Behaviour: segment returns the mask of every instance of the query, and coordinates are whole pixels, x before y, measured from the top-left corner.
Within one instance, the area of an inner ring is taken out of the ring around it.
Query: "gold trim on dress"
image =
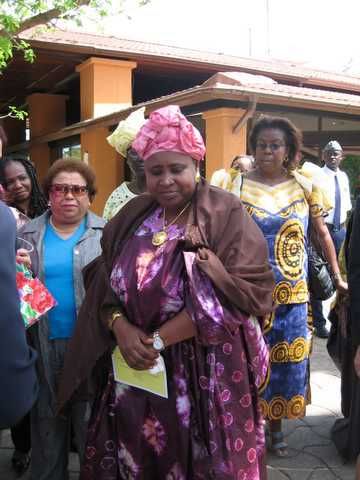
[[[269,407],[267,401],[262,398],[260,398],[259,401],[259,406],[261,413],[264,419],[268,417]]]
[[[264,379],[262,383],[258,388],[258,392],[260,395],[264,391],[268,384],[270,380],[271,372],[271,366],[269,363],[265,378]]]
[[[301,222],[297,219],[290,219],[283,224],[276,236],[274,251],[275,260],[281,272],[286,279],[293,280],[298,280],[303,275],[304,267],[305,244],[304,235],[304,228]]]
[[[275,312],[270,312],[272,313],[269,313],[264,316],[263,331],[264,334],[268,333],[271,329],[273,325],[273,322],[275,318]]]
[[[290,303],[292,290],[291,285],[289,282],[282,281],[284,282],[279,282],[276,286],[273,293],[273,297],[274,301],[278,304],[286,304]]]
[[[309,357],[311,346],[311,341],[307,340],[302,337],[295,338],[290,344],[286,341],[280,342],[275,345],[271,348],[270,355],[270,362],[275,363],[286,363],[290,362],[294,363],[298,363],[304,360]]]
[[[286,400],[282,397],[278,396],[278,397],[273,398],[270,402],[268,406],[268,417],[273,420],[279,420],[287,415],[287,404]]]
[[[308,207],[304,199],[296,201],[294,203],[285,209],[280,212],[279,213],[280,217],[285,218],[286,218],[293,214],[297,214],[300,216],[305,216],[308,210]]]
[[[287,407],[287,418],[292,419],[300,418],[304,416],[305,414],[305,410],[307,402],[306,401],[304,397],[300,395],[296,395],[288,402]]]
[[[269,402],[262,398],[261,397],[259,401],[259,405],[262,415],[265,419],[272,420],[280,420],[284,418],[294,419],[298,418],[302,418],[305,414],[306,406],[309,402],[304,397],[300,395],[296,395],[287,401],[284,397],[280,396],[275,397]]]
[[[307,302],[309,297],[308,290],[307,282],[304,280],[300,280],[300,281],[296,283],[292,290],[293,290],[293,296],[297,301],[291,303],[303,303]]]
[[[255,215],[260,218],[265,218],[269,217],[269,214],[263,210],[259,208],[255,207],[251,205],[245,204],[245,207],[249,214],[251,216]]]
[[[294,286],[289,282],[283,281],[278,283],[275,288],[273,292],[273,298],[274,302],[280,305],[283,304],[293,304],[306,303],[309,299],[309,294],[307,282],[304,280],[299,280]]]
[[[303,203],[301,210],[306,215],[308,208],[306,197],[302,188],[294,178],[290,180],[273,187],[244,178],[240,196],[243,203],[247,204],[257,209],[264,210],[269,215],[278,215],[283,211],[287,210],[292,205],[298,203]]]

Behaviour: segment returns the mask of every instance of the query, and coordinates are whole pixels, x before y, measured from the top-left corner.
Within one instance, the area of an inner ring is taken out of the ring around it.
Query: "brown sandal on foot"
[[[279,431],[281,432],[270,432],[271,440],[271,442],[270,451],[279,457],[284,457],[288,456],[287,444],[284,440],[284,437],[283,432]]]

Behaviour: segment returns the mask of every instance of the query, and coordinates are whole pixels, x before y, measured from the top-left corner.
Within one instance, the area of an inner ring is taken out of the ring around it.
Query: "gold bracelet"
[[[108,325],[109,330],[112,331],[113,331],[113,327],[115,322],[118,318],[125,318],[125,317],[121,312],[117,311],[118,312],[114,312],[109,320]]]

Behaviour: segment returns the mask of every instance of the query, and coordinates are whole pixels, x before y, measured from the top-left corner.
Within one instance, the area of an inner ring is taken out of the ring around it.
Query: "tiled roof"
[[[360,106],[360,95],[324,90],[317,89],[315,88],[291,86],[277,83],[260,83],[255,80],[252,84],[251,79],[243,85],[234,85],[230,86],[223,83],[217,83],[213,86],[220,89],[228,89],[230,88],[235,92],[251,93],[266,97],[272,95],[280,97],[286,97],[287,99],[308,100],[315,102],[319,102],[347,106]],[[262,98],[264,99],[266,104],[266,98]]]
[[[305,84],[317,85],[326,87],[360,91],[360,78],[354,76],[333,72],[311,69],[291,61],[255,59],[250,57],[240,57],[171,46],[139,41],[118,38],[111,36],[78,32],[74,32],[57,29],[42,33],[24,32],[22,36],[33,41],[36,46],[48,43],[63,45],[70,49],[80,49],[92,55],[127,56],[146,58],[161,59],[168,62],[182,62],[218,66],[223,70],[229,68],[243,70],[254,73],[266,74]]]
[[[182,107],[200,104],[203,112],[204,103],[215,100],[229,100],[242,102],[254,99],[263,105],[285,105],[296,110],[296,108],[319,110],[329,113],[333,112],[360,116],[360,95],[349,94],[302,87],[297,87],[278,84],[254,83],[247,82],[246,85],[230,85],[218,82],[211,86],[199,86],[171,94],[120,110],[104,116],[85,120],[34,140],[34,143],[43,143],[68,137],[82,132],[84,128],[96,128],[100,123],[102,127],[115,125],[121,120],[125,118],[133,111],[145,105],[147,114],[164,105],[177,104]]]
[[[329,112],[339,112],[360,115],[360,95],[316,89],[314,88],[289,86],[281,84],[275,84],[271,85],[267,84],[248,84],[240,86],[232,86],[219,83],[211,87],[201,86],[178,92],[146,102],[151,108],[154,103],[154,108],[158,108],[159,103],[163,104],[180,103],[189,104],[196,103],[195,97],[202,95],[209,97],[208,100],[216,98],[239,100],[248,98],[256,98],[259,104],[281,104],[296,108],[297,104],[301,103],[303,108],[326,110]]]

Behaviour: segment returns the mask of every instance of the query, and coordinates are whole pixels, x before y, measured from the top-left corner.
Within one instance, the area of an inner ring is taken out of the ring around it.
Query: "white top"
[[[137,195],[130,191],[128,187],[126,182],[124,182],[112,192],[107,201],[104,208],[103,217],[107,221],[114,217],[126,203],[137,196]]]
[[[30,219],[24,214],[17,209],[13,207],[9,207],[11,211],[15,218],[16,222],[17,230],[18,230],[23,226],[29,222],[30,222],[31,219]]]
[[[349,182],[347,174],[339,169],[336,171],[331,170],[325,165],[322,169],[329,178],[329,190],[330,200],[333,205],[335,205],[335,181],[334,177],[337,175],[340,189],[341,202],[340,223],[346,222],[347,212],[352,209],[352,206],[350,194]],[[325,222],[329,224],[333,224],[334,209],[329,212],[328,217],[325,217]]]

